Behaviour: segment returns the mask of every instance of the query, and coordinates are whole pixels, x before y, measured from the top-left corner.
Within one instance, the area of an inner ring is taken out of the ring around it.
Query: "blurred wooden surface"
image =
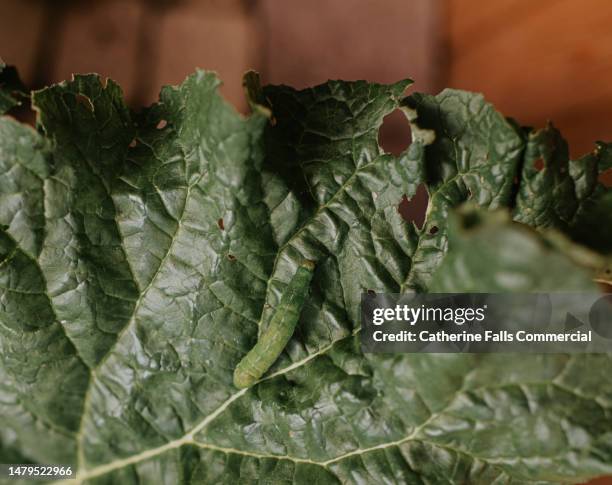
[[[449,0],[448,8],[450,61],[447,84],[453,87],[483,92],[504,114],[515,117],[525,124],[543,126],[549,118],[555,123],[569,140],[572,154],[578,155],[591,150],[595,140],[612,140],[612,40],[612,3],[608,0],[497,0],[493,3],[479,0]]]
[[[419,90],[431,91],[441,87],[441,70],[434,60],[442,56],[439,35],[443,22],[440,2],[428,0],[346,0],[331,2],[327,0],[310,0],[306,2],[294,0],[260,0],[260,14],[265,32],[263,49],[266,55],[264,72],[268,81],[275,83],[283,82],[298,87],[303,87],[321,83],[331,78],[350,79],[365,79],[377,82],[394,82],[407,77],[412,78]]]
[[[0,55],[7,63],[17,65],[26,83],[35,88],[70,78],[73,73],[96,72],[117,80],[121,85],[129,102],[135,106],[154,102],[162,85],[179,83],[197,67],[217,71],[224,83],[222,92],[240,111],[246,109],[241,83],[242,74],[250,68],[260,71],[265,82],[305,87],[323,82],[330,78],[357,79],[391,82],[407,77],[415,79],[420,90],[435,90],[441,85],[440,70],[430,61],[438,56],[438,23],[443,19],[438,10],[439,2],[428,0],[385,0],[383,9],[378,0],[345,0],[341,2],[282,0],[147,0],[3,0],[0,20]],[[413,26],[408,29],[406,19],[411,19]]]
[[[256,44],[255,19],[244,0],[89,0],[85,2],[73,0],[2,0],[2,14],[0,18],[0,55],[6,62],[17,66],[25,82],[34,88],[68,79],[75,73],[96,72],[116,80],[122,87],[129,103],[138,107],[155,101],[162,85],[179,83],[197,67],[217,71],[224,82],[222,93],[242,111],[246,108],[240,80],[244,71],[257,66],[254,48]]]

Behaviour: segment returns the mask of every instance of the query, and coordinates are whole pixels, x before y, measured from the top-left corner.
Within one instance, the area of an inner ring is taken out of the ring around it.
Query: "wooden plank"
[[[441,55],[440,46],[441,28],[440,3],[429,0],[387,0],[382,3],[376,0],[344,0],[340,2],[331,2],[324,0],[311,0],[307,2],[296,0],[261,0],[261,15],[265,29],[266,49],[267,57],[264,72],[266,81],[303,87],[321,83],[331,78],[354,79],[364,79],[381,82],[392,82],[407,77],[414,79],[419,90],[431,91],[439,88],[439,73],[443,66]]]
[[[489,5],[488,22],[500,27],[496,30],[488,30],[485,37],[475,32],[472,20],[459,18],[453,19],[455,38],[451,34],[452,55],[449,73],[449,84],[454,87],[482,92],[505,114],[515,117],[524,123],[542,125],[547,118],[555,120],[571,133],[572,151],[583,150],[596,137],[612,139],[610,124],[601,112],[601,106],[608,106],[612,97],[612,37],[612,4],[607,0],[558,0],[550,2],[532,2],[531,6],[520,0],[503,0],[496,15]],[[450,14],[460,11],[465,0],[451,0]],[[592,122],[588,111],[593,111]],[[470,34],[472,39],[461,37]],[[592,134],[587,141],[589,129]],[[509,11],[517,12],[510,16]]]
[[[17,66],[21,77],[27,84],[34,78],[36,57],[42,34],[41,28],[44,23],[45,8],[42,2],[27,2],[23,0],[3,0],[2,5],[2,12],[0,16],[0,33],[2,41],[2,48],[0,56],[6,63]]]
[[[546,8],[559,0],[540,0],[536,1],[530,0],[498,0],[487,2],[480,0],[451,0],[448,7],[449,11],[448,22],[449,35],[453,40],[453,52],[459,55],[467,48],[497,35],[506,28],[510,28],[518,22],[542,8]]]
[[[224,83],[220,90],[228,100],[241,111],[246,111],[247,107],[242,85],[242,75],[249,69],[257,68],[258,53],[254,50],[259,45],[254,21],[248,11],[235,5],[239,2],[232,1],[223,6],[214,4],[203,5],[196,2],[179,5],[167,10],[161,21],[158,36],[159,41],[156,62],[155,86],[157,90],[161,85],[179,83],[197,67],[216,71]]]
[[[110,77],[119,83],[129,99],[137,88],[135,64],[138,42],[138,30],[143,6],[138,2],[114,0],[83,5],[76,5],[67,12],[63,22],[63,28],[60,34],[60,44],[51,77],[47,82],[59,82],[71,78],[73,73],[88,73],[95,72],[105,77]]]

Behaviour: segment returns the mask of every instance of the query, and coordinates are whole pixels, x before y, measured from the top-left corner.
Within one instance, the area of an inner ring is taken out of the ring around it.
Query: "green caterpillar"
[[[256,344],[240,362],[234,372],[233,381],[236,388],[246,388],[256,382],[272,365],[277,359],[287,344],[293,334],[308,293],[315,266],[312,261],[306,260],[298,268],[290,282],[270,320],[269,326],[259,338]]]

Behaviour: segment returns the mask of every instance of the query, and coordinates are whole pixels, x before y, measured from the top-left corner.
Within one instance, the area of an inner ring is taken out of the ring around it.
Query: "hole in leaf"
[[[95,111],[94,110],[94,106],[90,98],[82,94],[76,94],[75,97],[76,103],[85,107],[85,108],[91,112]]]
[[[36,113],[31,107],[29,99],[27,100],[23,100],[21,104],[13,107],[6,113],[21,122],[32,126],[36,126]]]
[[[608,188],[612,188],[612,168],[610,168],[600,173],[598,179],[599,183],[603,185]]]
[[[409,199],[406,195],[404,195],[398,207],[398,210],[404,220],[408,222],[414,223],[419,230],[423,228],[425,220],[429,197],[425,184],[420,184],[417,189],[413,197]]]
[[[410,125],[405,115],[400,109],[396,109],[391,113],[384,117],[382,125],[379,130],[378,140],[381,147],[385,152],[390,153],[397,156],[407,149],[411,142],[411,134]]]
[[[230,261],[235,261],[236,259],[236,257],[234,255],[230,254],[227,255],[227,256]]]
[[[223,231],[224,229],[224,222],[223,218],[219,218],[217,222],[219,228]]]
[[[367,290],[368,295],[372,296],[376,296],[376,292],[374,290],[370,289]]]
[[[539,172],[540,172],[545,169],[545,164],[543,158],[542,159],[541,157],[533,161],[534,168]]]
[[[156,126],[157,129],[160,130],[164,129],[167,125],[167,120],[163,119],[161,119]]]
[[[440,229],[436,226],[434,225],[430,227],[429,232],[430,235],[435,235],[439,230]]]

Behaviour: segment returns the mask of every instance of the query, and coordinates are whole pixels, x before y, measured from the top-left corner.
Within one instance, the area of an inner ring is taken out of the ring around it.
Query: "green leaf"
[[[417,143],[426,144],[421,164],[429,194],[426,224],[420,234],[412,260],[413,267],[405,287],[426,289],[429,279],[440,263],[447,248],[447,220],[450,210],[465,201],[472,201],[482,207],[493,209],[512,205],[514,196],[513,189],[514,179],[518,171],[524,147],[523,137],[513,124],[500,115],[481,95],[448,89],[436,96],[415,94],[404,101]]]
[[[434,275],[430,288],[431,292],[468,293],[490,292],[495,293],[521,292],[533,293],[555,291],[577,292],[584,291],[597,292],[593,277],[593,270],[588,268],[590,263],[596,267],[605,263],[598,261],[590,261],[575,252],[586,250],[575,245],[559,234],[538,234],[530,227],[511,223],[510,214],[504,210],[484,212],[472,206],[466,205],[456,212],[450,226],[452,233],[451,244],[452,248]],[[597,259],[596,255],[590,254],[591,258]]]
[[[562,230],[578,241],[606,253],[612,253],[612,187],[606,187],[602,181],[602,175],[612,169],[612,144],[598,142],[595,150],[577,160],[570,160],[567,144],[557,129],[550,125],[545,128],[529,134],[525,152],[514,216],[516,220],[539,228],[553,227]]]
[[[452,208],[467,200],[487,209],[514,206],[524,154],[525,136],[479,96],[457,91],[402,97],[409,80],[390,85],[335,81],[303,91],[269,85],[262,90],[252,73],[245,78],[254,114],[242,118],[218,96],[216,76],[199,70],[180,86],[163,88],[159,102],[136,115],[126,108],[119,86],[89,74],[33,94],[38,114],[38,132],[3,116],[0,126],[0,460],[73,464],[82,483],[533,483],[579,480],[612,471],[610,406],[612,391],[606,356],[363,355],[359,347],[359,303],[362,292],[493,289],[525,291],[593,288],[594,267],[544,237],[497,219],[467,228],[446,224]],[[293,338],[271,370],[253,386],[238,391],[231,382],[234,369],[266,327],[298,265],[306,259],[317,262],[310,291]],[[383,152],[376,139],[384,117],[397,108],[406,111],[416,139],[398,158]],[[420,229],[402,219],[397,208],[404,195],[411,197],[424,184],[430,196],[426,225]],[[591,217],[586,203],[579,218]]]

